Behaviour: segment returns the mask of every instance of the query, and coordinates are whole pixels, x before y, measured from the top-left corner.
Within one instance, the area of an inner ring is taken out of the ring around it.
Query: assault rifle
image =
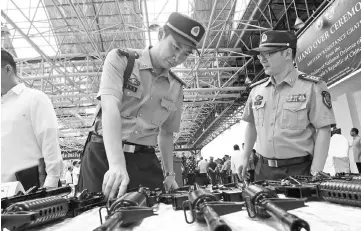
[[[268,185],[274,187],[278,192],[283,193],[288,197],[301,198],[306,198],[316,200],[322,199],[334,203],[361,207],[361,176],[346,174],[337,174],[333,177],[319,171],[315,176],[291,176],[279,181],[270,181],[258,182],[264,185]]]
[[[272,190],[259,185],[249,185],[243,192],[243,197],[246,203],[247,211],[250,218],[268,218],[272,216],[281,226],[284,230],[289,231],[299,231],[304,230],[311,231],[308,223],[300,218],[294,215],[287,212],[287,210],[295,209],[304,206],[304,201],[297,199],[282,199],[278,198],[277,194]]]
[[[108,205],[99,209],[99,213],[101,225],[93,231],[110,231],[115,230],[120,227],[125,227],[133,224],[136,222],[148,217],[155,215],[154,211],[153,206],[158,203],[161,192],[160,190],[152,191],[144,187],[139,187],[138,191],[125,193],[126,194]],[[106,209],[107,213],[106,219],[103,223],[102,216],[102,209]]]
[[[231,213],[241,211],[245,204],[241,202],[227,202],[219,201],[219,198],[218,198],[208,190],[197,187],[197,189],[188,193],[188,200],[183,202],[183,207],[186,223],[190,224],[196,221],[202,222],[206,222],[208,226],[209,231],[230,231],[232,230],[220,216]],[[191,218],[189,221],[186,210],[189,209],[191,214]]]
[[[86,190],[85,190],[73,197],[67,198],[63,195],[72,190],[69,186],[56,189],[43,189],[39,192],[27,195],[13,197],[2,200],[2,204],[4,207],[1,216],[2,229],[6,228],[10,230],[24,230],[35,227],[67,217],[73,217],[84,211],[88,210],[96,206],[100,206],[105,204],[103,193],[90,193]]]

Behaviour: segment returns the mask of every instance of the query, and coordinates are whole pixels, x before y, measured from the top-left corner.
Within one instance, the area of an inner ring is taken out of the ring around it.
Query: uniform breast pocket
[[[132,112],[136,110],[136,108],[140,106],[141,97],[143,92],[141,91],[143,90],[139,89],[138,90],[134,92],[134,91],[128,89],[124,89],[124,93],[122,101],[122,105],[121,114],[123,117],[130,117]]]
[[[254,117],[255,121],[255,125],[258,126],[263,126],[264,122],[265,106],[266,102],[264,101],[260,102],[254,102],[258,104],[256,105],[254,105],[253,108]]]
[[[177,108],[174,102],[173,101],[166,98],[162,98],[160,104],[160,110],[156,110],[153,116],[152,123],[155,125],[159,126],[164,123],[171,113],[177,110]]]
[[[281,122],[280,124],[283,129],[301,130],[306,128],[308,124],[307,111],[307,106],[306,102],[302,103],[285,103],[283,106]]]

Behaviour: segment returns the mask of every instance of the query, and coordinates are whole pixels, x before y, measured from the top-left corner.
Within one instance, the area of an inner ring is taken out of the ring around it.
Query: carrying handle
[[[192,204],[188,199],[186,202],[185,200],[182,204],[183,209],[186,222],[189,224],[190,224],[194,223],[196,215],[194,209],[192,208]],[[186,211],[186,207],[187,203],[189,208],[191,215],[192,213],[191,217],[192,217],[191,221],[189,221],[187,215]]]

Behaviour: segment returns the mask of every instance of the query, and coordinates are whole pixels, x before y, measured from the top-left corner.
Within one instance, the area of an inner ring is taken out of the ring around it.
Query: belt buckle
[[[123,147],[123,152],[134,153],[135,149],[135,145],[124,144]]]
[[[278,163],[277,160],[270,159],[266,160],[268,161],[268,166],[271,167],[278,167]]]

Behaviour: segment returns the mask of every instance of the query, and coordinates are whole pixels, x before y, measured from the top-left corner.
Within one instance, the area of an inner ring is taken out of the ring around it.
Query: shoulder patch
[[[118,48],[117,50],[117,54],[120,56],[126,56],[127,58],[129,57],[129,53],[127,49]],[[137,52],[136,52],[134,52],[136,60],[137,58],[138,60],[139,56]]]
[[[300,79],[313,82],[318,83],[322,80],[322,79],[323,78],[314,76],[303,74],[301,74],[297,77]]]
[[[169,71],[169,74],[179,82],[180,82],[182,86],[185,86],[187,84],[176,75],[171,71]]]
[[[254,83],[250,85],[250,88],[252,88],[265,82],[269,80],[269,77],[268,77],[266,78],[265,78]]]

